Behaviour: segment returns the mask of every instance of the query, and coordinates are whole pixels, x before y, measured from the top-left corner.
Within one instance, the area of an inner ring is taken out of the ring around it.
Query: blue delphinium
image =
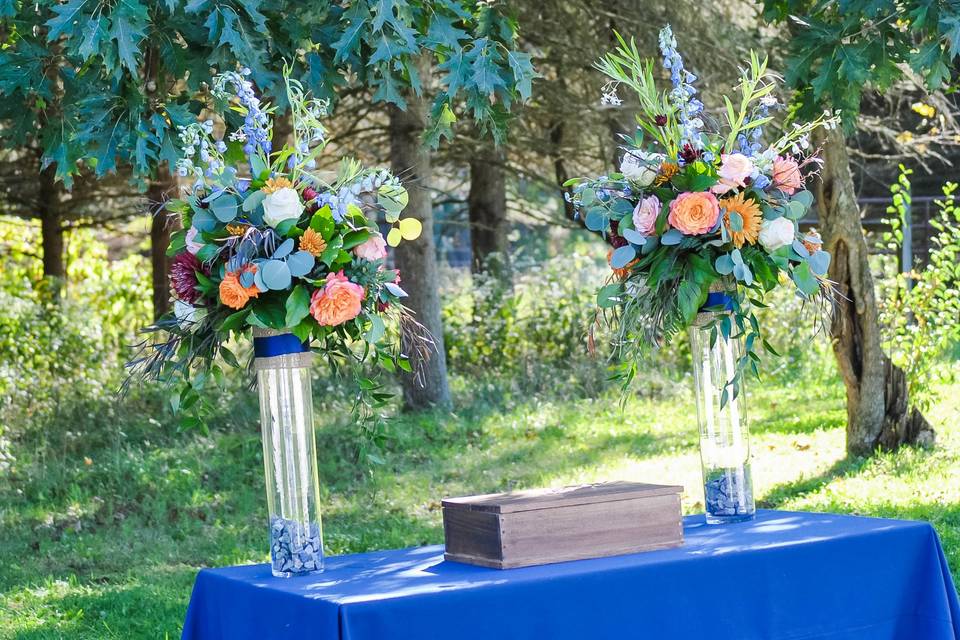
[[[757,156],[763,148],[762,142],[763,130],[763,126],[756,126],[748,130],[746,134],[741,133],[737,137],[737,150],[741,153],[749,157]],[[753,122],[767,117],[771,108],[775,108],[779,105],[776,99],[768,95],[758,101],[751,113],[745,124],[747,125]]]
[[[233,96],[237,97],[240,103],[247,111],[239,134],[234,137],[244,142],[243,151],[249,156],[253,155],[258,148],[266,155],[270,154],[272,147],[270,139],[269,116],[262,108],[260,100],[249,79],[250,69],[244,68],[239,72],[227,72],[217,76],[213,90],[214,95],[225,100]],[[232,91],[228,91],[228,85],[232,87]]]
[[[663,67],[670,72],[673,87],[669,95],[670,100],[677,111],[678,120],[681,126],[682,145],[689,144],[696,148],[700,147],[700,131],[704,125],[700,115],[703,109],[703,103],[694,97],[697,92],[692,83],[698,78],[693,74],[685,69],[682,57],[677,48],[677,42],[670,26],[666,25],[659,33],[659,45],[663,62]]]

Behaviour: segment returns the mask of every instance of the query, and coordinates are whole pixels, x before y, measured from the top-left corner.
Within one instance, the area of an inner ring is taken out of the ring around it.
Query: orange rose
[[[699,235],[709,232],[716,224],[720,214],[720,208],[717,198],[710,192],[686,192],[681,194],[670,203],[670,211],[668,219],[671,226],[688,235]]]
[[[310,312],[320,326],[336,326],[344,323],[358,316],[361,310],[361,303],[365,294],[363,287],[355,283],[350,282],[343,274],[342,269],[338,274],[329,274],[325,287],[314,292],[311,299]]]
[[[227,272],[219,287],[219,294],[221,302],[225,305],[233,309],[242,309],[251,298],[257,298],[260,292],[254,284],[249,287],[245,287],[241,284],[239,279],[242,272],[256,273],[256,265],[248,264],[239,271],[231,272]]]
[[[803,188],[803,179],[798,164],[793,158],[779,156],[774,160],[773,167],[773,185],[785,193],[790,195]]]

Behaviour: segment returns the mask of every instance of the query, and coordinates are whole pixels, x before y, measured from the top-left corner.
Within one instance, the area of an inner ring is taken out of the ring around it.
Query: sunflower
[[[759,235],[761,224],[761,212],[756,201],[746,198],[744,192],[740,192],[736,196],[724,198],[719,201],[721,207],[724,211],[723,216],[723,222],[735,246],[740,249],[745,243],[756,244]],[[730,214],[734,212],[740,215],[742,223],[739,231],[731,228]]]

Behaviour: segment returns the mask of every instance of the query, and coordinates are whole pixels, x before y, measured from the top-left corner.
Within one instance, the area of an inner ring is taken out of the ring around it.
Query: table
[[[685,546],[654,552],[501,571],[443,561],[442,547],[434,546],[328,558],[323,574],[291,579],[272,578],[267,564],[204,570],[198,573],[184,627],[183,640],[316,640],[533,639],[538,640],[630,638],[646,639],[677,638],[808,640],[923,640],[960,639],[960,605],[937,535],[928,523],[825,514],[761,511],[753,522],[708,527],[701,516],[685,518]]]

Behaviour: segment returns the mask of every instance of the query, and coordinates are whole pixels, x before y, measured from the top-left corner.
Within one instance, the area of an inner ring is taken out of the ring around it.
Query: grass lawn
[[[44,464],[38,460],[0,492],[0,639],[178,638],[195,573],[200,567],[267,561],[267,546],[259,437],[252,405],[236,410],[235,426],[207,434],[177,434],[157,420],[131,411],[106,439],[82,439]],[[318,416],[326,546],[330,554],[442,542],[439,498],[450,495],[616,479],[670,482],[685,486],[684,510],[694,513],[702,508],[695,416],[686,390],[668,399],[633,399],[622,414],[615,394],[598,400],[539,401],[503,399],[495,403],[463,400],[478,395],[461,381],[456,415],[401,416],[390,423],[394,437],[385,466],[370,470],[353,463],[353,430]],[[960,570],[960,382],[946,388],[943,401],[928,414],[938,431],[939,445],[933,452],[909,449],[860,461],[844,458],[844,401],[838,380],[773,387],[752,393],[753,466],[760,507],[828,511],[929,520],[938,528],[955,576]],[[90,421],[111,419],[91,414]]]

